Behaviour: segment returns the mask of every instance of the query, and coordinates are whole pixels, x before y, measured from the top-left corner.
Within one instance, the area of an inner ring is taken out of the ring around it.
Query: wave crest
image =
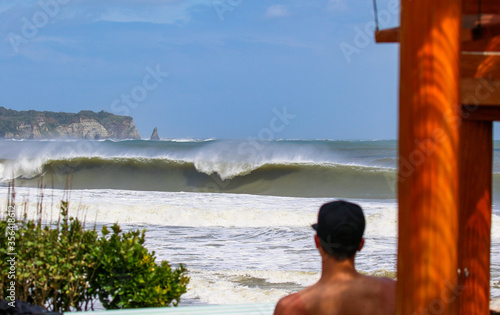
[[[324,197],[385,198],[394,198],[395,194],[395,171],[389,168],[373,167],[345,164],[302,162],[279,162],[247,163],[223,162],[214,160],[204,161],[191,161],[161,158],[113,157],[78,157],[74,158],[47,160],[34,160],[16,165],[15,173],[17,178],[22,179],[22,184],[36,186],[40,176],[50,177],[56,188],[64,188],[68,174],[72,174],[72,188],[91,189],[112,189],[201,192],[220,192],[305,197]]]

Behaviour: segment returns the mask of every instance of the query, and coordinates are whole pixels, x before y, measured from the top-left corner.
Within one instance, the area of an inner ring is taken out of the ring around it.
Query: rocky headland
[[[103,111],[96,113],[92,111],[81,111],[78,113],[72,113],[28,110],[30,111],[17,111],[0,107],[0,138],[11,139],[51,139],[60,138],[101,139],[141,139],[131,116],[119,116]]]

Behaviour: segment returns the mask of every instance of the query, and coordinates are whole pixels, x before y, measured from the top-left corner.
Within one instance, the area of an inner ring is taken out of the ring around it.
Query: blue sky
[[[397,134],[398,46],[393,44],[376,45],[373,41],[374,16],[371,0],[354,1],[340,0],[277,1],[223,0],[66,0],[0,1],[0,106],[20,110],[27,109],[75,112],[86,109],[131,115],[142,137],[148,138],[156,125],[162,138],[245,138],[252,137],[294,139],[395,139]],[[381,28],[399,24],[399,9],[396,0],[378,0]]]

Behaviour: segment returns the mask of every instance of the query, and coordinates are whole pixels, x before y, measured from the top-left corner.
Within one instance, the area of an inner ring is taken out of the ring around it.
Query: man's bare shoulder
[[[393,288],[395,289],[396,287],[396,281],[393,279],[385,277],[381,278],[379,278],[384,284],[385,285],[388,287]]]
[[[385,277],[379,277],[365,276],[365,280],[366,279],[377,287],[384,292],[391,292],[396,290],[396,281],[392,279]]]
[[[301,297],[299,292],[292,294],[287,296],[280,299],[275,308],[274,315],[308,315],[308,312],[306,311],[304,303]]]
[[[384,277],[385,278],[379,278],[379,280],[381,284],[382,290],[384,297],[388,303],[393,303],[394,307],[395,307],[396,287],[396,281],[392,279]]]
[[[346,281],[324,284],[317,284],[307,288],[297,293],[282,298],[277,304],[274,315],[299,315],[318,314],[355,314],[366,313],[365,309],[370,309],[372,314],[395,314],[395,298],[396,282],[389,278],[382,278],[367,276],[361,276],[355,281]]]
[[[386,314],[395,314],[395,308],[396,300],[395,302],[396,294],[396,281],[392,279],[384,277],[373,277],[367,276],[368,282],[370,283],[366,283],[366,288],[370,288],[373,290],[372,293],[378,301]]]

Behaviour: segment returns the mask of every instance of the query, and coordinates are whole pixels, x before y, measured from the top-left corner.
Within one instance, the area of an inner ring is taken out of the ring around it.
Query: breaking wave
[[[72,188],[81,189],[124,189],[135,190],[185,192],[217,192],[310,197],[327,197],[338,196],[356,198],[394,198],[395,194],[393,186],[395,175],[394,169],[331,163],[283,162],[244,163],[200,160],[191,161],[168,159],[135,157],[131,158],[121,157],[106,158],[102,157],[77,157],[72,158],[18,163],[16,171],[18,183],[29,186],[37,184],[43,174],[45,183],[53,184],[57,188],[63,188],[69,175],[71,175]]]

